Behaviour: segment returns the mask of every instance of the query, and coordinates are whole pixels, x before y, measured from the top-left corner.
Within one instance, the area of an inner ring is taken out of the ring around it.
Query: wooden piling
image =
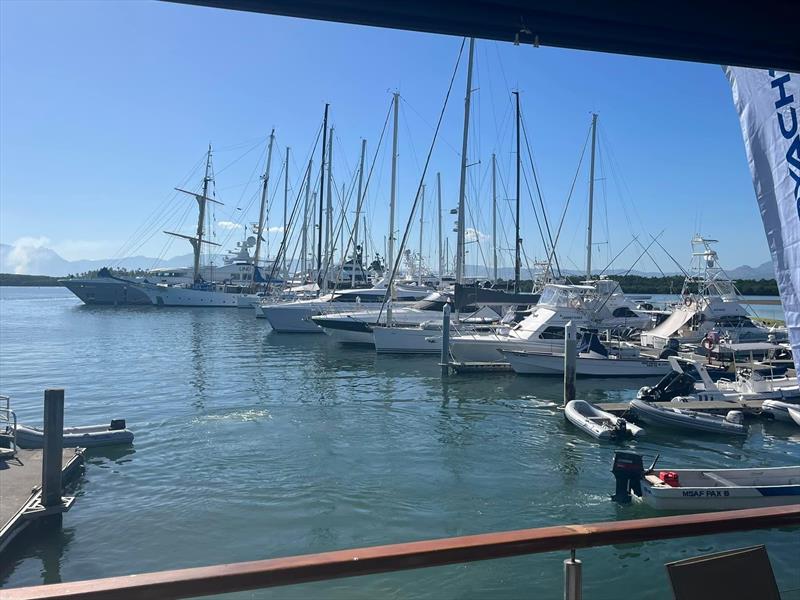
[[[442,340],[441,357],[440,361],[441,365],[441,376],[446,378],[449,374],[449,344],[450,322],[450,314],[451,310],[449,302],[443,308],[442,331]]]
[[[47,509],[48,508],[62,505],[62,469],[64,394],[64,389],[46,389],[44,393],[44,438],[42,468],[42,505]],[[61,512],[52,516],[56,519],[61,520]]]
[[[576,392],[575,388],[576,368],[576,350],[575,327],[571,320],[565,325],[564,366],[564,382],[563,407],[570,401],[575,399]]]

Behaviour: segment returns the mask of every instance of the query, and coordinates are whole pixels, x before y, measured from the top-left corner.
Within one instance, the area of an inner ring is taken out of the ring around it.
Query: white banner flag
[[[733,99],[738,111],[750,169],[777,280],[796,369],[800,380],[800,75],[786,72],[726,66],[725,71],[732,87]]]

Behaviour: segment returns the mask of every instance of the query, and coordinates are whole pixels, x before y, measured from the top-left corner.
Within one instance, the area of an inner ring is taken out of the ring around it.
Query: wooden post
[[[576,350],[575,327],[570,320],[565,327],[564,360],[564,390],[563,407],[570,401],[575,399],[576,356]]]
[[[450,304],[446,303],[443,309],[442,332],[441,365],[441,373],[442,377],[447,377],[449,374],[449,341],[450,319]]]
[[[46,389],[44,393],[44,438],[42,468],[42,503],[45,508],[62,505],[62,470],[64,389]]]

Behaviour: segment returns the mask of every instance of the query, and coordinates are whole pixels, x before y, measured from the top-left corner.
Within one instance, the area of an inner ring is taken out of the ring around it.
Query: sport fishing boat
[[[673,338],[680,343],[700,343],[710,339],[709,349],[722,340],[734,342],[749,342],[786,339],[787,335],[785,328],[767,327],[754,322],[732,282],[718,263],[718,256],[711,246],[718,241],[697,235],[692,240],[693,271],[686,277],[681,294],[681,301],[674,306],[668,317],[652,329],[641,334],[641,342],[643,346],[661,349]]]
[[[616,492],[612,498],[619,503],[630,503],[632,497],[658,510],[683,511],[702,511],[756,508],[794,504],[800,495],[800,466],[769,467],[725,469],[700,469],[666,468],[655,470],[655,461],[646,471],[643,465],[642,456],[636,453],[617,451],[615,455],[612,470],[616,480]]]
[[[566,419],[575,426],[591,436],[602,441],[617,441],[644,436],[644,429],[626,421],[622,418],[601,410],[592,404],[583,400],[572,400],[565,405],[564,414]]]
[[[719,401],[765,400],[772,399],[800,402],[800,389],[797,378],[786,375],[788,371],[785,367],[777,368],[767,365],[762,368],[740,367],[733,373],[716,369],[713,378],[710,367],[697,360],[672,356],[668,358],[671,369],[655,387],[642,387],[637,394],[637,398],[647,401],[669,401],[679,398],[686,400]]]
[[[458,335],[450,339],[450,351],[455,361],[462,363],[506,363],[502,350],[523,350],[555,353],[563,352],[564,340],[564,326],[571,321],[580,329],[643,328],[649,323],[649,316],[637,311],[633,303],[626,298],[617,282],[609,279],[585,281],[579,285],[545,284],[538,303],[532,314],[513,327],[496,329],[490,333]]]
[[[624,343],[616,347],[608,348],[601,343],[595,332],[584,332],[578,347],[578,355],[576,359],[576,375],[588,377],[660,377],[670,371],[670,364],[667,360],[641,355],[639,349]],[[516,373],[526,375],[554,375],[562,376],[564,371],[564,352],[541,352],[526,350],[514,350],[501,347],[500,351]]]

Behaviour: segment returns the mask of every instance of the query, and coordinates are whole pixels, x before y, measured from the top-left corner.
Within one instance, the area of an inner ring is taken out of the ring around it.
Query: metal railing
[[[23,600],[64,598],[74,600],[109,598],[120,600],[148,598],[187,598],[342,578],[558,551],[574,551],[578,549],[617,544],[792,526],[800,526],[800,504],[786,506],[597,523],[555,526],[371,547],[281,558],[166,571],[4,590],[3,600]]]
[[[10,407],[10,397],[5,395],[0,395],[0,437],[7,441],[10,444],[11,456],[16,456],[18,450],[16,441],[17,421],[16,413]],[[0,448],[5,448],[5,445],[0,445]]]

